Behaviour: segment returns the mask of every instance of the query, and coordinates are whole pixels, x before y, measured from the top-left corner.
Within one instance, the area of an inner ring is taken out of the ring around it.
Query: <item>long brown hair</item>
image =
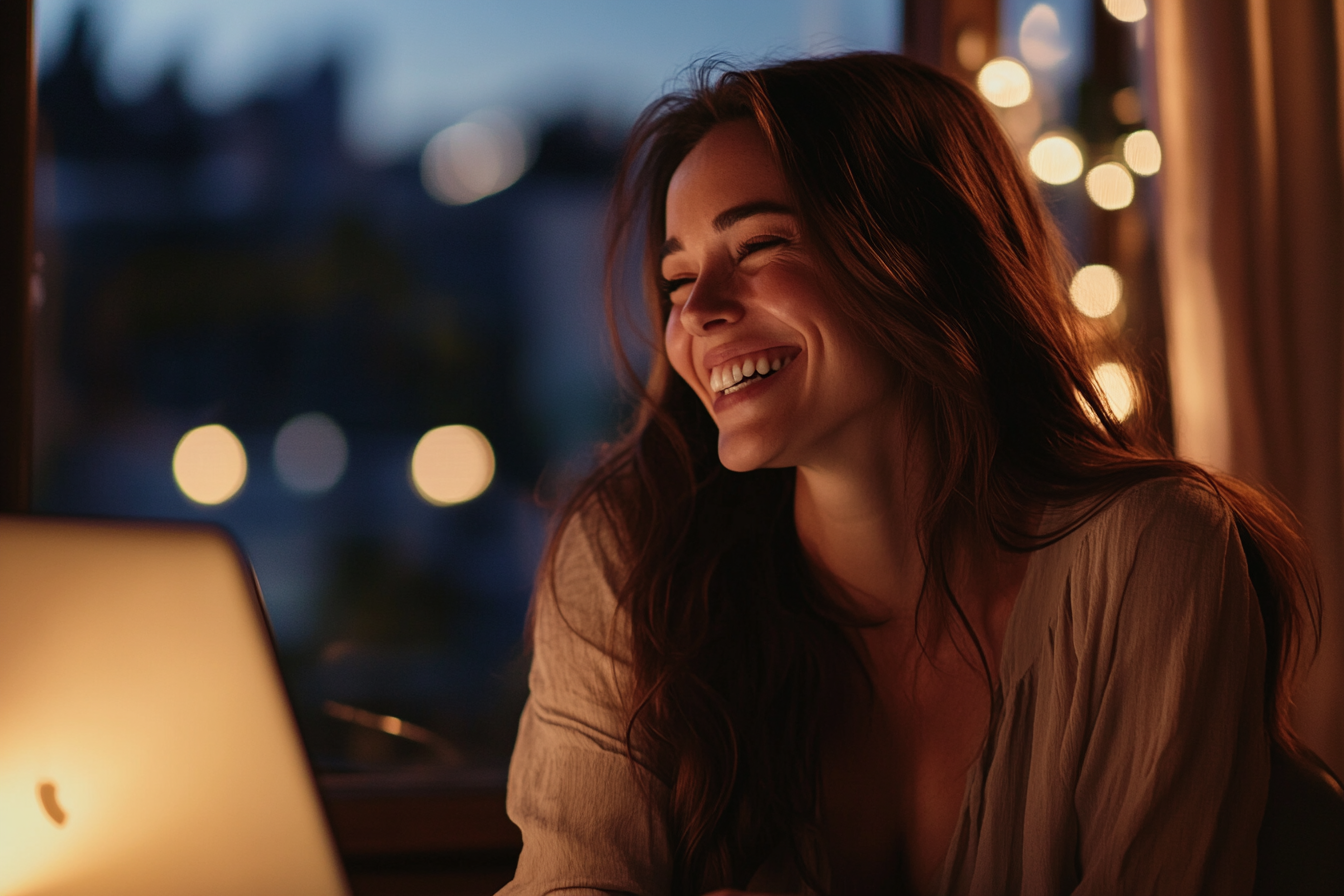
[[[835,306],[901,370],[907,401],[939,460],[920,510],[920,544],[927,570],[922,598],[977,641],[947,581],[951,550],[960,531],[985,531],[1007,550],[1030,551],[1061,538],[1135,483],[1167,475],[1201,480],[1224,497],[1241,531],[1267,633],[1266,723],[1276,745],[1295,747],[1287,715],[1292,672],[1305,616],[1315,623],[1319,605],[1309,553],[1288,510],[1256,489],[1175,459],[1157,434],[1148,400],[1124,423],[1115,419],[1091,377],[1091,351],[1066,296],[1071,263],[1047,213],[993,116],[967,87],[927,66],[890,54],[861,53],[740,70],[704,65],[686,89],[653,103],[635,125],[612,201],[608,317],[616,337],[621,262],[642,237],[642,277],[655,357],[642,379],[616,343],[638,405],[631,424],[566,503],[557,527],[588,526],[606,549],[605,575],[630,623],[627,744],[642,751],[670,792],[674,893],[743,884],[769,852],[783,845],[814,884],[822,685],[856,658],[843,629],[852,623],[827,596],[806,563],[793,523],[793,470],[726,471],[717,460],[715,426],[693,391],[673,373],[660,342],[670,303],[657,284],[667,186],[681,160],[716,124],[747,119],[759,126],[792,191],[805,238],[816,254]],[[1064,530],[1035,534],[1027,524],[1048,504],[1080,508]],[[553,579],[558,531],[542,571]]]

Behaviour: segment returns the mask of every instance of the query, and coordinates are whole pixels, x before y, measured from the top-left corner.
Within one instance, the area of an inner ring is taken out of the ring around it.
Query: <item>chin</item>
[[[786,466],[779,459],[777,446],[769,445],[766,440],[741,434],[735,435],[725,435],[721,430],[718,442],[718,452],[721,464],[727,469],[734,472],[747,472],[759,469]]]

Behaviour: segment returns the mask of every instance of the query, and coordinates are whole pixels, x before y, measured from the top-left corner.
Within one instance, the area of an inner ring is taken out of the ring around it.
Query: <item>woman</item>
[[[877,893],[1248,892],[1272,748],[1295,749],[1285,712],[1298,629],[1313,592],[1309,558],[1284,509],[1249,487],[1171,458],[1140,420],[1120,424],[1090,380],[1088,351],[1065,295],[1070,265],[1043,208],[991,114],[964,85],[898,55],[858,54],[738,72],[706,70],[690,90],[660,100],[637,123],[614,199],[614,260],[631,234],[642,234],[648,310],[664,333],[631,427],[572,497],[560,519],[532,612],[532,689],[510,771],[509,809],[525,840],[513,894],[563,890],[695,894],[726,887],[782,892]]]

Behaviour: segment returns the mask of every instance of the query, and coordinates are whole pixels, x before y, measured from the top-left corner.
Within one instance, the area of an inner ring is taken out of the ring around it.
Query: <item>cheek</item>
[[[675,306],[671,310],[665,330],[664,339],[665,350],[672,368],[695,390],[698,385],[694,377],[694,364],[691,348],[691,337],[680,324],[680,308]]]

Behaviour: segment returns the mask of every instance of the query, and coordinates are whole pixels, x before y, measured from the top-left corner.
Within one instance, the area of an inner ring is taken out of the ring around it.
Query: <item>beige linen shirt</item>
[[[1224,503],[1200,485],[1159,479],[1131,489],[1068,537],[1033,554],[1005,633],[998,691],[1002,702],[979,760],[969,771],[959,821],[949,847],[939,892],[947,894],[1249,894],[1254,878],[1257,834],[1267,795],[1270,755],[1263,721],[1264,634],[1234,521]],[[509,772],[508,811],[525,840],[515,879],[501,893],[510,896],[603,891],[658,896],[669,892],[669,848],[664,785],[636,772],[626,755],[619,689],[627,664],[620,644],[629,635],[588,539],[576,524],[562,542],[555,600],[535,601],[535,646],[530,687]],[[758,871],[750,888],[806,892],[789,867],[769,862]]]

